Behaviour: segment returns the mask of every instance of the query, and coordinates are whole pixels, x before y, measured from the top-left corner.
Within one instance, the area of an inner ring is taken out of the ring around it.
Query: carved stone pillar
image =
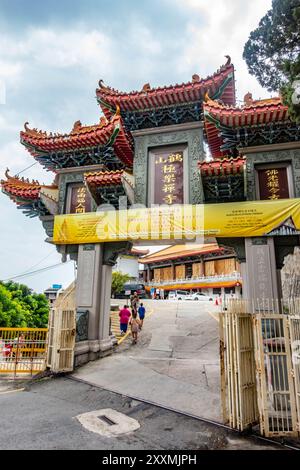
[[[126,242],[118,243],[104,243],[84,245],[79,245],[78,252],[78,265],[77,276],[76,301],[77,311],[88,310],[88,314],[87,339],[76,343],[75,352],[75,366],[98,358],[111,352],[114,344],[113,338],[110,334],[110,305],[111,295],[112,267],[115,263],[119,254],[127,252],[131,249],[131,244]]]
[[[268,302],[272,302],[274,300],[280,299],[281,291],[279,288],[278,277],[276,267],[275,250],[273,237],[254,237],[245,239],[246,257],[247,263],[246,267],[247,279],[247,290],[248,298],[254,301],[254,310],[261,308],[263,304],[267,308]]]
[[[111,296],[112,274],[112,265],[103,265],[101,275],[101,294],[100,305],[99,328],[99,343],[100,351],[101,355],[105,354],[113,348],[113,342],[112,338],[110,334],[110,306]]]
[[[79,245],[78,250],[78,259],[76,289],[76,301],[77,311],[86,309],[88,311],[87,324],[88,337],[86,340],[76,343],[75,352],[75,366],[95,359],[99,356],[100,347],[99,342],[99,327],[100,311],[102,267],[103,261],[103,244],[90,244],[86,245]]]

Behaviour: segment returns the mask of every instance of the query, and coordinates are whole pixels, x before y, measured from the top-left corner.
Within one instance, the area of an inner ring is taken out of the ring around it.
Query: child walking
[[[142,329],[143,323],[145,316],[145,307],[144,307],[142,302],[139,308],[138,307],[138,311],[140,322],[140,330]]]
[[[137,342],[138,332],[140,324],[140,322],[138,318],[137,317],[137,313],[133,308],[132,310],[132,314],[129,322],[131,327],[132,339],[132,344],[136,344]]]

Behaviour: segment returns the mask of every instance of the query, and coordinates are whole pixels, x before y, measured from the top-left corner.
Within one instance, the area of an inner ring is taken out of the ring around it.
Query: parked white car
[[[213,301],[213,297],[202,293],[194,293],[190,295],[184,300],[188,300],[205,301]]]
[[[168,297],[169,300],[186,300],[186,298],[190,296],[190,293],[188,291],[180,290],[176,290],[174,291],[170,291]]]

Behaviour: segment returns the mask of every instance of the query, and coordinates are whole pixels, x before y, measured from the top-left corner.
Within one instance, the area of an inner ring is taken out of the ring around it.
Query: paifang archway
[[[88,311],[87,337],[80,338],[75,350],[76,364],[88,361],[107,353],[112,349],[112,340],[109,333],[109,323],[111,272],[118,255],[131,249],[133,240],[127,237],[117,240],[92,241],[87,237],[82,242],[68,241],[68,226],[63,226],[64,240],[53,238],[55,218],[70,214],[87,216],[96,212],[99,205],[106,204],[125,211],[135,203],[149,209],[151,204],[178,205],[192,205],[204,208],[209,204],[235,203],[238,211],[240,202],[260,200],[263,208],[280,199],[300,197],[300,169],[298,164],[300,155],[300,128],[290,121],[287,108],[279,98],[255,101],[250,94],[246,94],[244,106],[237,108],[235,102],[234,68],[229,59],[216,73],[204,79],[195,74],[190,82],[179,85],[155,88],[146,83],[139,92],[123,93],[104,85],[101,79],[96,93],[103,115],[97,125],[84,126],[77,120],[69,134],[50,134],[30,128],[26,122],[20,141],[43,167],[55,173],[53,185],[45,186],[7,174],[1,182],[2,189],[27,215],[39,217],[47,234],[47,241],[56,245],[64,260],[68,257],[76,260],[78,269],[76,303],[78,314]],[[244,237],[233,230],[220,238],[214,230],[207,236],[222,245],[234,248],[242,267],[243,291],[247,297],[259,298],[263,296],[280,297],[280,271],[284,256],[292,251],[295,245],[299,245],[299,227],[297,223],[297,208],[285,209],[286,218],[282,219],[270,231]],[[213,158],[207,162],[204,146],[205,140]],[[214,209],[206,215],[211,218]]]

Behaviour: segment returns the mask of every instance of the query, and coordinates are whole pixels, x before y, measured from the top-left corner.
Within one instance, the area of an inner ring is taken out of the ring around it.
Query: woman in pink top
[[[120,327],[121,333],[122,335],[126,333],[127,331],[127,330],[129,319],[131,315],[130,311],[126,305],[124,305],[123,309],[121,309],[119,313],[120,321]]]

